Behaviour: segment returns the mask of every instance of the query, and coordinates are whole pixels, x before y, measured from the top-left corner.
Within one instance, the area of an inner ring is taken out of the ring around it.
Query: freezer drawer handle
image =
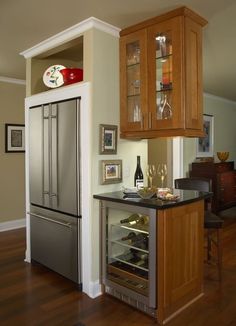
[[[61,225],[66,227],[71,228],[71,223],[64,223],[57,221],[54,220],[40,215],[32,213],[29,213],[30,215],[44,220],[49,221],[53,223]]]

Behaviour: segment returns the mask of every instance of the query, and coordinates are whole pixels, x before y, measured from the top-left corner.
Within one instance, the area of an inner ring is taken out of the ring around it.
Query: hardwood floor
[[[108,295],[104,295],[92,300],[86,295],[78,291],[73,283],[41,266],[36,264],[29,264],[24,262],[25,239],[25,229],[19,229],[0,233],[0,326],[33,326],[37,325],[50,326],[115,326],[124,325],[147,326],[156,324],[152,318],[138,311]],[[225,223],[223,234],[224,259],[223,264],[223,279],[221,285],[217,280],[217,273],[215,267],[209,266],[205,267],[205,294],[203,298],[196,302],[167,324],[171,326],[231,326],[236,325],[236,218],[229,223]]]

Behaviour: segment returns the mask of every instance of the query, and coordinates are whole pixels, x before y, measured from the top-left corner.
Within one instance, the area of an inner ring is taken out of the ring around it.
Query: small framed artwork
[[[106,184],[118,183],[122,182],[122,160],[102,160],[101,163],[101,184],[105,185]]]
[[[5,124],[5,152],[9,153],[16,152],[25,152],[25,125],[19,124]]]
[[[99,153],[102,154],[116,154],[117,152],[117,126],[115,125],[110,125],[100,124],[100,140]]]
[[[196,157],[213,157],[213,150],[214,130],[214,118],[212,115],[204,114],[203,117],[203,129],[205,136],[203,137],[197,138],[196,143]]]

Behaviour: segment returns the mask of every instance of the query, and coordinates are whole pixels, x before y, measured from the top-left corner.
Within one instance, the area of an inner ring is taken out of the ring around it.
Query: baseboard
[[[86,293],[90,296],[88,297],[95,298],[101,295],[102,294],[101,285],[99,282],[100,281],[96,281],[94,282],[90,282],[89,289],[89,293]]]
[[[1,222],[0,225],[0,232],[7,231],[20,228],[26,227],[26,220],[24,217],[23,219],[11,220],[12,221]]]

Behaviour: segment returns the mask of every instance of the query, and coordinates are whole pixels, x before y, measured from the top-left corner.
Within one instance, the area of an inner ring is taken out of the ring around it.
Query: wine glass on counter
[[[161,186],[163,189],[164,181],[164,180],[167,175],[167,164],[165,163],[159,163],[157,167],[157,173],[158,175],[161,179]]]
[[[146,170],[146,174],[148,178],[148,184],[151,189],[153,185],[153,179],[156,175],[156,166],[153,164],[148,164]]]

